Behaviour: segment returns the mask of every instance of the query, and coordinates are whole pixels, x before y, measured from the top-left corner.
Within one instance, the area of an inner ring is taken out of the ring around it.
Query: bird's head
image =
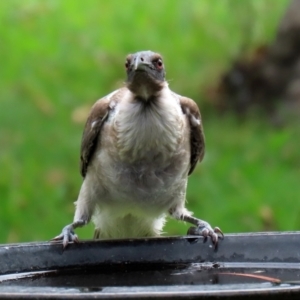
[[[129,90],[134,93],[137,97],[142,99],[147,100],[154,96],[164,87],[165,83],[165,71],[163,62],[162,58],[160,54],[149,51],[143,51],[128,55],[126,59],[125,66],[127,74],[127,81],[126,83]]]

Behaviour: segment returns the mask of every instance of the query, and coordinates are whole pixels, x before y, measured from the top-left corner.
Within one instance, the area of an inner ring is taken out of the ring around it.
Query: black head
[[[125,66],[127,74],[127,85],[130,90],[138,96],[144,98],[148,98],[152,96],[160,90],[161,90],[164,85],[165,79],[165,71],[163,62],[162,58],[160,54],[149,51],[143,51],[128,55],[126,59]]]

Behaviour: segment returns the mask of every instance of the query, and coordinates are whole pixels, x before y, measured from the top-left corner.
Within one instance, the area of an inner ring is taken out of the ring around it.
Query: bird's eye
[[[128,59],[125,63],[125,67],[127,71],[128,70],[130,66],[130,62]]]
[[[160,70],[163,68],[163,63],[161,59],[158,59],[153,62],[157,69]]]

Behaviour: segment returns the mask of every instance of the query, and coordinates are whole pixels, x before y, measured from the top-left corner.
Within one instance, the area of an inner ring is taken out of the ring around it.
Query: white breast
[[[178,144],[182,140],[184,119],[178,100],[171,94],[169,89],[165,88],[158,99],[152,102],[146,104],[141,101],[133,101],[129,91],[127,96],[118,106],[114,116],[113,125],[117,134],[117,147],[121,160],[126,161],[134,161],[144,159],[152,159],[159,155],[163,160],[165,156],[169,156],[176,151]]]

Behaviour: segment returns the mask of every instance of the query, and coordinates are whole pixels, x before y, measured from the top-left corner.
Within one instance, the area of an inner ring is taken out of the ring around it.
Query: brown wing
[[[97,145],[101,131],[102,126],[109,114],[109,112],[113,107],[116,102],[119,93],[117,91],[114,95],[111,94],[99,100],[94,104],[92,108],[89,116],[86,123],[82,138],[80,158],[80,167],[81,174],[84,178],[86,175],[89,163],[93,155]]]
[[[201,162],[204,156],[205,150],[205,141],[200,112],[198,107],[196,103],[191,99],[184,97],[180,97],[180,102],[183,113],[188,117],[190,128],[190,139],[191,151],[190,166],[189,175],[191,174],[196,166],[197,162],[199,161]]]

